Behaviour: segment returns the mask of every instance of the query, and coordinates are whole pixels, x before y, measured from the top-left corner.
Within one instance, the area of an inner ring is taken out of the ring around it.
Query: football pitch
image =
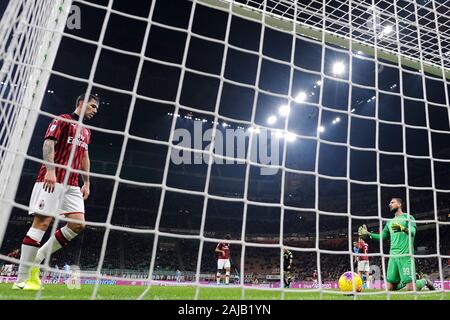
[[[450,300],[450,292],[434,292],[424,291],[416,295],[412,293],[392,293],[389,298],[387,294],[383,291],[371,290],[366,290],[363,294],[351,295],[344,295],[334,290],[324,290],[322,295],[318,292],[293,292],[285,291],[283,298],[280,291],[245,289],[245,300],[355,300],[416,300]],[[49,300],[89,300],[92,296],[94,285],[83,285],[78,289],[69,289],[64,285],[46,285],[44,290],[40,291],[40,297],[37,292],[16,290],[11,290],[11,284],[3,284],[0,284],[0,300],[32,300],[36,299]],[[190,300],[194,299],[196,292],[196,287],[192,286],[152,286],[143,298],[146,300]],[[97,292],[96,299],[101,300],[134,300],[141,296],[145,289],[143,286],[122,286],[100,285]],[[242,300],[242,289],[234,287],[200,287],[198,300]],[[369,295],[364,293],[374,293]]]

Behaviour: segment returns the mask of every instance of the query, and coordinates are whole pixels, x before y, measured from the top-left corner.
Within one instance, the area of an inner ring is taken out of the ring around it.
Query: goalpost
[[[46,1],[9,1],[8,5],[0,22],[0,37],[1,41],[0,54],[1,63],[0,78],[0,114],[0,210],[0,243],[2,242],[14,201],[31,136],[41,108],[41,104],[52,69],[71,4],[70,0]]]
[[[42,161],[26,155],[39,114],[49,115],[40,109],[49,79],[54,72],[53,66],[61,39],[66,36],[65,24],[73,2],[106,11],[98,42],[72,35],[77,40],[95,44],[97,52],[88,79],[80,79],[69,74],[56,73],[88,84],[88,93],[95,86],[131,96],[124,130],[120,132],[98,128],[91,128],[104,133],[119,134],[124,138],[115,174],[106,175],[93,172],[92,176],[111,180],[114,184],[105,223],[86,221],[86,225],[105,227],[99,262],[94,276],[98,280],[103,279],[102,272],[110,231],[115,230],[154,235],[147,286],[138,298],[144,298],[153,285],[158,283],[154,278],[159,237],[199,240],[196,268],[195,299],[200,298],[200,289],[206,286],[200,280],[204,243],[218,241],[213,237],[205,236],[206,215],[209,201],[218,200],[243,203],[241,238],[229,243],[242,246],[239,269],[243,300],[247,289],[244,283],[246,246],[280,249],[280,270],[283,270],[282,248],[287,247],[295,252],[312,252],[317,254],[318,287],[308,291],[323,293],[320,254],[346,254],[353,260],[352,238],[358,225],[352,225],[352,220],[375,219],[382,225],[387,219],[382,215],[381,188],[393,186],[406,188],[406,207],[411,208],[410,190],[426,190],[432,192],[434,218],[419,221],[436,224],[436,254],[423,255],[438,259],[439,282],[444,297],[443,259],[450,259],[448,252],[440,252],[440,227],[447,227],[450,223],[439,219],[438,193],[450,194],[450,189],[437,187],[435,161],[450,170],[450,158],[435,158],[433,151],[432,133],[450,135],[450,130],[436,130],[431,127],[428,110],[427,79],[433,79],[444,86],[445,103],[432,103],[447,110],[450,103],[448,82],[450,76],[450,7],[436,0],[411,1],[369,0],[364,1],[346,0],[189,0],[192,4],[187,28],[175,27],[154,20],[155,8],[159,2],[152,0],[147,18],[113,9],[114,0],[109,0],[106,6],[79,0],[10,1],[0,23],[0,143],[0,245],[2,244],[12,209],[20,206],[15,199],[25,160]],[[207,165],[203,191],[197,191],[175,188],[167,185],[173,152],[182,150],[194,153],[194,148],[173,143],[181,109],[204,114],[214,118],[210,146],[198,153],[211,158],[234,161],[245,165],[243,198],[224,197],[211,194],[209,189],[212,173],[212,160]],[[401,72],[406,71],[421,77],[422,98],[414,98],[425,104],[425,126],[421,127],[427,134],[427,156],[417,156],[406,153],[406,129],[415,127],[405,123],[405,115],[401,110],[402,152],[390,152],[379,148],[380,124],[390,122],[378,119],[380,89],[378,85],[379,68],[386,64],[400,72],[398,97],[404,110],[404,86]],[[129,132],[137,99],[175,105],[174,111],[170,113],[170,134],[166,141],[138,137],[141,142],[168,146],[168,151],[162,169],[161,183],[143,183],[122,178],[121,173],[129,139],[137,137]],[[118,53],[139,58],[131,89],[114,88],[95,82],[94,77],[99,59],[99,50],[105,47],[104,36],[112,14],[145,23],[145,33],[138,53],[115,49]],[[215,153],[216,138],[219,134],[219,121],[235,121],[248,127],[249,146],[253,146],[261,130],[272,130],[282,146],[281,163],[262,164],[252,158],[251,153],[247,151],[244,160]],[[148,230],[115,226],[111,223],[120,181],[130,184],[161,188],[154,229]],[[260,26],[259,50],[250,53],[258,57],[254,84],[245,84],[225,77],[228,49],[244,53],[251,51],[229,43],[233,16],[254,22]],[[167,191],[203,196],[203,204],[199,235],[182,235],[161,230],[160,226]],[[346,109],[338,112],[349,119],[345,142],[329,142],[320,137],[326,129],[322,124],[324,112],[337,110],[324,105],[324,82],[330,80],[348,85]],[[138,90],[145,61],[180,69],[179,84],[173,101],[139,94]],[[246,225],[249,205],[280,208],[279,244],[246,243]],[[186,34],[185,48],[180,62],[175,63],[146,57],[146,48],[153,26]],[[181,104],[181,94],[186,72],[206,76],[219,81],[213,112]],[[286,210],[301,212],[315,211],[315,248],[292,247],[284,243],[284,220]],[[279,203],[248,200],[251,165],[261,169],[281,169]],[[250,120],[236,119],[221,115],[219,111],[225,82],[254,90]],[[223,45],[224,51],[218,74],[195,70],[186,65],[192,38]],[[320,215],[332,217],[346,217],[349,222],[347,231],[348,251],[334,251],[320,249]],[[288,173],[310,174],[314,177],[314,207],[295,207],[284,203]],[[196,11],[200,6],[227,13],[227,19],[224,39],[214,39],[195,33],[193,27]],[[346,182],[346,212],[335,212],[319,209],[320,178],[326,178]],[[315,142],[314,168],[308,171],[289,168],[286,162],[289,140],[303,137]],[[365,217],[353,215],[350,198],[352,182],[377,187],[377,212]],[[263,58],[289,68],[287,93],[274,93],[259,87]],[[337,177],[321,173],[319,169],[321,143],[346,148],[345,175]],[[293,132],[290,127],[289,113],[298,103],[319,109],[314,137]],[[360,181],[350,177],[351,150],[371,151],[376,154],[376,178],[372,181]],[[266,29],[277,30],[290,37],[291,47],[288,62],[266,56],[263,51]],[[295,64],[296,39],[301,39],[321,46],[320,71],[307,70]],[[351,120],[355,118],[375,121],[375,147],[365,148],[352,146],[350,142]],[[405,183],[385,183],[380,180],[381,155],[403,155]],[[257,120],[258,97],[260,93],[288,100],[280,118],[274,118],[263,124]],[[311,73],[320,78],[318,102],[308,101],[309,96],[294,91],[294,73],[298,70]],[[350,96],[353,86],[374,90],[374,116],[355,114]],[[431,185],[424,187],[409,185],[408,159],[426,159],[430,161]],[[352,60],[357,57],[375,64],[375,86],[366,86],[352,83]],[[348,56],[348,65],[339,65],[332,75],[327,69],[325,51],[329,48]],[[269,290],[281,290],[281,298],[285,297],[286,292],[299,292],[303,290],[272,288]],[[275,130],[271,124],[278,120],[283,122],[282,129]],[[369,256],[389,257],[380,246],[380,252]],[[99,286],[97,281],[91,297],[96,299]],[[382,274],[386,280],[386,266],[382,258]],[[45,268],[52,271],[47,261]],[[351,271],[355,271],[350,261]]]

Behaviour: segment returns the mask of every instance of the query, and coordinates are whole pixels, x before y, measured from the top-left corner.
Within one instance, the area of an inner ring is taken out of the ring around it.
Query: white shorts
[[[30,200],[29,207],[29,214],[35,214],[33,213],[48,215],[78,213],[84,213],[84,200],[80,188],[77,186],[68,186],[64,187],[63,184],[56,183],[53,193],[46,192],[43,188],[43,182],[37,182],[34,186]]]
[[[225,268],[229,268],[231,267],[230,260],[228,259],[218,259],[217,269],[220,270],[224,269]]]
[[[360,272],[369,272],[370,270],[369,265],[369,261],[367,260],[361,260],[363,261],[358,261],[357,271]]]

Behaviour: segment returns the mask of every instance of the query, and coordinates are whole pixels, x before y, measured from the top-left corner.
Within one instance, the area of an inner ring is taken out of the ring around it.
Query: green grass
[[[69,289],[64,285],[46,285],[45,290],[41,291],[39,299],[50,300],[85,300],[90,299],[95,285],[82,285],[80,289]],[[152,300],[192,300],[195,296],[196,288],[192,286],[152,286],[143,299]],[[97,292],[97,299],[104,300],[133,300],[138,298],[144,291],[146,287],[138,286],[122,286],[100,285]],[[199,299],[204,300],[241,300],[242,289],[230,287],[210,288],[201,287],[199,294]],[[37,293],[35,292],[16,290],[11,290],[11,284],[0,284],[0,300],[32,300],[37,298]],[[245,289],[245,300],[281,300],[281,292],[275,291]],[[318,300],[321,298],[318,292],[287,292],[285,294],[284,299],[289,300]],[[426,292],[426,294],[417,295],[417,300],[450,300],[450,292],[440,293],[434,293]],[[352,300],[356,298],[352,296],[345,296],[332,290],[325,290],[322,296],[322,300]],[[387,300],[386,292],[373,290],[366,291],[367,292],[373,292],[373,295],[357,295],[356,300]],[[390,296],[392,300],[412,300],[416,299],[415,294],[402,294],[394,293]]]

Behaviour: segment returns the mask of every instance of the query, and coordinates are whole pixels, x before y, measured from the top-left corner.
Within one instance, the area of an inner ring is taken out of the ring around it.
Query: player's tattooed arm
[[[55,147],[56,141],[51,139],[45,139],[43,146],[43,160],[46,161],[45,166],[47,171],[44,178],[43,189],[47,192],[51,193],[54,191],[57,180],[55,173],[54,160],[55,151]]]
[[[84,201],[85,200],[89,197],[90,191],[90,181],[89,177],[90,165],[90,161],[88,151],[85,151],[81,164],[82,175],[84,184],[83,185],[81,189],[82,194],[83,196]]]
[[[47,139],[44,141],[43,148],[43,160],[47,162],[50,162],[45,164],[47,170],[54,170],[55,168],[53,164],[54,162],[55,149],[55,145],[56,141],[51,139]]]
[[[90,181],[89,173],[90,171],[90,161],[88,151],[85,151],[82,161],[81,165],[81,169],[83,172],[82,174],[84,184],[85,183],[89,183]]]

